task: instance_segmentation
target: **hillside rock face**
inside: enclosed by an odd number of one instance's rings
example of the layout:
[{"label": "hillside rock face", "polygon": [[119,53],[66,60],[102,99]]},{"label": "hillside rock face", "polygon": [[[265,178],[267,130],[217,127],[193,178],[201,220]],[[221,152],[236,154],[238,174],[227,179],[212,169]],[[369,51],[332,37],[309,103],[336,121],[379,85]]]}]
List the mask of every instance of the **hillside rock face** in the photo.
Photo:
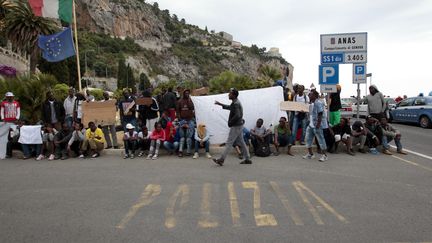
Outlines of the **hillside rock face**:
[{"label": "hillside rock face", "polygon": [[[77,0],[78,28],[86,31],[102,33],[121,38],[130,37],[144,49],[155,53],[154,58],[148,58],[138,53],[127,58],[127,62],[138,72],[147,73],[154,81],[154,76],[161,74],[180,80],[189,80],[204,84],[211,78],[223,71],[229,70],[239,74],[247,75],[254,79],[259,77],[258,69],[265,64],[279,70],[289,67],[291,75],[293,66],[282,59],[261,56],[252,54],[242,47],[234,47],[230,41],[222,38],[219,34],[209,33],[192,25],[185,24],[185,21],[180,21],[175,17],[171,17],[167,10],[160,10],[156,7],[148,4],[141,0]],[[199,41],[195,55],[179,55],[179,47],[189,39]],[[196,56],[205,51],[208,56],[216,56],[211,63],[196,60]],[[176,26],[174,31],[171,22]],[[208,68],[213,65],[214,69]]]}]

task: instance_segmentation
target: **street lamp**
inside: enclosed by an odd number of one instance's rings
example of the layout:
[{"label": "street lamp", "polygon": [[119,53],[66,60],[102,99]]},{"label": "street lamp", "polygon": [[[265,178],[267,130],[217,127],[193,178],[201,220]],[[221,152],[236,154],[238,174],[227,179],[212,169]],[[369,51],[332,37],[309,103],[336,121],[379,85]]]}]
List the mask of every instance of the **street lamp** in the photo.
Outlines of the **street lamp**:
[{"label": "street lamp", "polygon": [[[366,76],[366,80],[368,76],[370,80],[370,85],[372,85],[372,73],[367,73]],[[367,80],[366,83],[366,96],[368,92]]]},{"label": "street lamp", "polygon": [[88,75],[87,60],[87,53],[89,52],[93,52],[96,50],[90,49],[92,50],[88,50],[84,51],[85,59],[85,75],[83,76],[87,76],[86,81],[86,87],[88,87]]}]

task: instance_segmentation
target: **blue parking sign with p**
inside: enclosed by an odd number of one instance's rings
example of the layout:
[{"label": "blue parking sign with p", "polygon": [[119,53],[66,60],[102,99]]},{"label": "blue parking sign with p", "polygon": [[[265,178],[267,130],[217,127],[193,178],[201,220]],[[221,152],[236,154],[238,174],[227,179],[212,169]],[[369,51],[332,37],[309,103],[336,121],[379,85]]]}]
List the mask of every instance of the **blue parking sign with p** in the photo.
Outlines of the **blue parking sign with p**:
[{"label": "blue parking sign with p", "polygon": [[355,67],[355,74],[358,75],[364,75],[365,73],[365,65],[361,65],[357,64]]},{"label": "blue parking sign with p", "polygon": [[319,68],[319,84],[331,85],[335,85],[339,83],[339,72],[338,65],[320,65]]}]

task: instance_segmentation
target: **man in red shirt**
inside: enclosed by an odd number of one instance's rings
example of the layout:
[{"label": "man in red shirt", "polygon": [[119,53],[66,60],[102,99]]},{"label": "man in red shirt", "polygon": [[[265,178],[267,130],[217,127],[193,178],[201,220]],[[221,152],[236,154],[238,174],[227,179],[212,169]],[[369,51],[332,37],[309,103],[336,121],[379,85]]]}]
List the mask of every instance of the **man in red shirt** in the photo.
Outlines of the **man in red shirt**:
[{"label": "man in red shirt", "polygon": [[15,123],[19,119],[20,115],[20,106],[19,102],[15,101],[14,98],[14,94],[11,92],[7,92],[5,95],[6,99],[2,102],[1,103],[0,107],[1,107],[0,115],[1,113],[1,120],[5,122],[11,123]]}]

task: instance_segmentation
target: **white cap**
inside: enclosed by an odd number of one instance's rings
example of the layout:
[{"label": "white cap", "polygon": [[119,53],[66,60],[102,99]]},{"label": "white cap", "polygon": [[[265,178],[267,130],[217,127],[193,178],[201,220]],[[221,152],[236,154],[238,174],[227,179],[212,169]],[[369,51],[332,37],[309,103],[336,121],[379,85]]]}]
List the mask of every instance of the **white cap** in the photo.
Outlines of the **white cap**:
[{"label": "white cap", "polygon": [[14,97],[14,94],[11,92],[7,92],[5,95],[5,97]]},{"label": "white cap", "polygon": [[128,123],[126,126],[126,129],[134,129],[135,128],[132,124]]}]

